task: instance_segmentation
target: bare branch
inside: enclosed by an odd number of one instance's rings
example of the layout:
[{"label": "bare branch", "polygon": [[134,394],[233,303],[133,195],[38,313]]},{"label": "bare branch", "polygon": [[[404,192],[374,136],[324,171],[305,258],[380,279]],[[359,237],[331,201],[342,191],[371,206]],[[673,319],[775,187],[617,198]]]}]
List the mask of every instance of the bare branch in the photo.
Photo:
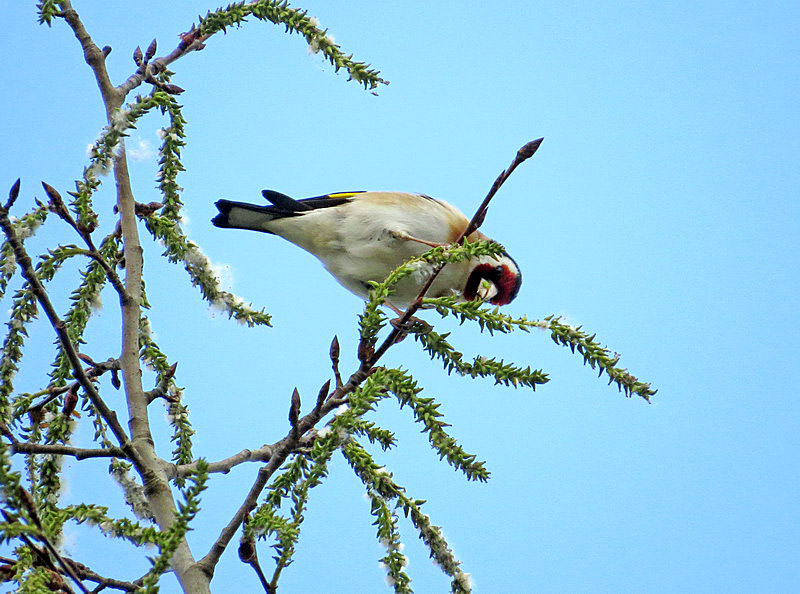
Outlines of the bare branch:
[{"label": "bare branch", "polygon": [[90,458],[110,457],[117,458],[127,458],[125,452],[120,448],[115,447],[99,449],[80,448],[58,444],[43,444],[28,442],[12,442],[11,447],[12,453],[60,455],[72,456],[79,460]]},{"label": "bare branch", "polygon": [[65,561],[70,564],[74,572],[83,580],[87,580],[98,584],[98,587],[93,590],[93,592],[99,592],[103,589],[108,588],[112,588],[128,592],[132,592],[138,590],[140,585],[134,582],[124,581],[102,576],[83,564],[68,558],[64,557]]},{"label": "bare branch", "polygon": [[289,454],[288,449],[284,443],[286,439],[279,442],[282,446],[279,451],[274,451],[268,464],[260,468],[255,481],[245,498],[243,503],[222,531],[217,539],[212,545],[207,555],[196,563],[209,575],[213,575],[214,570],[222,554],[247,515],[256,507],[258,498],[272,475],[276,472]]},{"label": "bare branch", "polygon": [[[271,459],[273,452],[273,445],[265,445],[255,450],[245,449],[234,455],[220,461],[208,463],[208,472],[226,474],[234,467],[246,462],[266,462]],[[190,464],[179,465],[167,464],[167,474],[170,479],[188,476],[197,470],[197,461]]]},{"label": "bare branch", "polygon": [[461,235],[454,243],[458,244],[480,227],[483,223],[490,202],[496,193],[509,177],[516,167],[534,155],[545,138],[540,138],[532,141],[520,148],[510,166],[500,174],[491,187],[489,192],[479,207],[468,225]]}]

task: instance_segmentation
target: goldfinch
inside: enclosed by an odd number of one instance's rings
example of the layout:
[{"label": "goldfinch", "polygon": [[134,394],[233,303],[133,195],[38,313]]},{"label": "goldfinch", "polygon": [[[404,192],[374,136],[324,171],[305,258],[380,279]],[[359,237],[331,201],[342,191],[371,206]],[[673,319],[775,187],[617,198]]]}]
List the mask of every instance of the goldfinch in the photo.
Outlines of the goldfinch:
[{"label": "goldfinch", "polygon": [[[456,240],[470,222],[455,206],[425,195],[394,192],[355,192],[337,193],[298,200],[274,191],[264,190],[261,195],[273,205],[263,206],[225,200],[215,202],[219,213],[212,220],[212,224],[221,228],[246,229],[278,235],[316,256],[341,285],[364,299],[370,289],[368,281],[382,281],[401,263],[426,251],[432,246],[448,244]],[[464,300],[484,299],[495,305],[506,305],[515,298],[521,286],[521,272],[513,259],[506,253],[497,258],[485,257],[446,265],[426,294],[431,297],[459,294]],[[406,307],[416,298],[428,274],[407,276],[395,286],[390,306]],[[489,239],[476,230],[466,240],[472,241]]]}]

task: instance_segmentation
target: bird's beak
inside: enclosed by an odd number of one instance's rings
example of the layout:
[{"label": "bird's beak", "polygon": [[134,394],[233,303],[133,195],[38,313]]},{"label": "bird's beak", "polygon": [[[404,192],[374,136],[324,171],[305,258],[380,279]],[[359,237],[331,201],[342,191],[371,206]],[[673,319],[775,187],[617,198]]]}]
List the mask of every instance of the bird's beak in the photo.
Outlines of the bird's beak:
[{"label": "bird's beak", "polygon": [[479,298],[485,301],[489,301],[497,295],[498,290],[495,284],[490,281],[486,279],[482,279],[476,293]]}]

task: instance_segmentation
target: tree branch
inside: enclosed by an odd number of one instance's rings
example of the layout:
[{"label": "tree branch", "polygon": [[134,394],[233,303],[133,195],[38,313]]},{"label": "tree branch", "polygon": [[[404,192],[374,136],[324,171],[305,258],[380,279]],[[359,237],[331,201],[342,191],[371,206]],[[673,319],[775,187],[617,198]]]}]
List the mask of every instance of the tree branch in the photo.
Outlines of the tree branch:
[{"label": "tree branch", "polygon": [[[131,592],[135,591],[140,587],[137,583],[119,580],[102,576],[98,574],[85,565],[68,557],[62,556],[65,562],[69,564],[77,576],[82,580],[86,580],[98,584],[98,588],[94,589],[93,592],[99,592],[103,589],[108,588]],[[17,564],[16,560],[4,557],[0,557],[0,562],[11,565]],[[51,565],[45,565],[48,569],[53,570]]]},{"label": "tree branch", "polygon": [[[291,428],[285,437],[271,446],[272,454],[267,464],[260,469],[255,481],[240,507],[212,545],[207,555],[197,562],[208,575],[213,575],[214,569],[225,549],[246,517],[256,506],[258,498],[272,476],[280,467],[289,455],[296,451],[298,447],[307,447],[303,436],[325,416],[346,402],[347,395],[354,391],[371,373],[363,362],[359,369],[351,376],[346,384],[337,388],[328,399],[314,407],[312,411],[300,419],[295,428]],[[295,439],[294,434],[300,435],[300,439]]]},{"label": "tree branch", "polygon": [[216,541],[212,545],[208,554],[196,563],[208,576],[213,576],[214,570],[223,552],[248,514],[256,507],[258,498],[272,475],[278,470],[283,462],[291,452],[290,443],[292,438],[288,436],[273,446],[273,454],[268,463],[260,468],[255,481],[241,505],[229,522],[223,529]]},{"label": "tree branch", "polygon": [[108,588],[112,588],[128,592],[136,591],[140,587],[138,583],[119,580],[102,576],[95,572],[85,565],[81,563],[68,558],[64,557],[65,561],[70,564],[74,572],[83,580],[87,580],[98,584],[98,587],[93,590],[93,592],[99,592],[103,589]]},{"label": "tree branch", "polygon": [[[120,361],[129,416],[129,426],[132,440],[131,459],[141,477],[148,503],[161,530],[167,530],[176,522],[177,508],[163,466],[163,461],[155,451],[148,415],[148,398],[142,386],[142,372],[139,359],[139,328],[143,290],[142,274],[143,264],[143,251],[139,237],[136,214],[136,202],[133,196],[125,151],[124,142],[120,142],[121,152],[114,160],[114,178],[116,182],[117,202],[126,268],[124,285],[129,299],[120,299],[122,314],[122,349]],[[115,88],[110,81],[105,63],[105,54],[94,44],[69,0],[62,0],[64,17],[83,47],[86,61],[95,75],[103,100],[109,125],[115,112],[122,104],[128,91]],[[199,594],[210,592],[208,577],[194,570],[195,562],[184,534],[176,547],[170,561],[184,590]]]},{"label": "tree branch", "polygon": [[63,9],[62,14],[80,43],[84,53],[84,59],[91,68],[94,74],[106,106],[111,105],[118,107],[122,102],[124,95],[117,90],[112,83],[105,67],[105,59],[106,55],[94,42],[81,21],[77,13],[73,8],[70,0],[63,0],[61,4]]},{"label": "tree branch", "polygon": [[180,35],[181,40],[176,48],[171,51],[168,55],[154,59],[148,63],[142,64],[138,70],[133,74],[116,89],[122,96],[126,96],[132,90],[146,81],[155,80],[155,76],[164,70],[170,64],[190,52],[203,49],[204,43],[211,35],[200,35],[198,30],[194,29]]},{"label": "tree branch", "polygon": [[72,456],[79,460],[90,458],[110,457],[117,458],[128,458],[122,448],[113,447],[109,448],[97,449],[80,448],[57,444],[43,444],[28,442],[12,442],[10,445],[12,453],[60,455]]},{"label": "tree branch", "polygon": [[[208,472],[226,474],[234,467],[246,462],[268,462],[271,458],[273,454],[274,445],[265,445],[257,449],[252,450],[248,449],[244,449],[238,453],[220,461],[208,463]],[[191,474],[196,470],[198,462],[196,461],[189,464],[178,465],[168,464],[167,473],[170,479],[187,476]]]}]

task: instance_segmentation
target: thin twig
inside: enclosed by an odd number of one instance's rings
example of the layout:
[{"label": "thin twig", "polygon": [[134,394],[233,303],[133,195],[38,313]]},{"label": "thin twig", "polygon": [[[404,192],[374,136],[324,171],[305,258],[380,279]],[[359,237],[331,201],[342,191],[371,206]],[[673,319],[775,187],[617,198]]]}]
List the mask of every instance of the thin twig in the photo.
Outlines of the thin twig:
[{"label": "thin twig", "polygon": [[[467,237],[479,228],[483,223],[489,204],[499,189],[517,167],[532,156],[543,142],[543,137],[525,144],[517,153],[509,167],[500,174],[493,184],[486,196],[468,224],[452,245],[457,245],[465,241]],[[442,263],[436,266],[420,290],[416,298],[411,304],[397,323],[393,325],[393,329],[380,346],[367,358],[370,366],[374,366],[391,346],[402,336],[406,335],[405,326],[422,305],[425,295],[446,264]]]},{"label": "thin twig", "polygon": [[255,540],[252,536],[243,536],[240,542],[238,551],[239,557],[242,562],[251,566],[257,575],[265,592],[268,594],[270,593],[270,585],[267,580],[265,575],[262,570],[259,562]]},{"label": "thin twig", "polygon": [[88,251],[84,250],[78,250],[83,254],[95,260],[103,269],[108,279],[120,297],[121,302],[125,303],[129,302],[131,298],[122,281],[112,266],[109,264],[96,247],[91,236],[91,230],[79,225],[72,216],[58,191],[47,183],[41,182],[50,200],[50,210],[56,213],[59,217],[70,225],[81,237],[88,247]]},{"label": "thin twig", "polygon": [[68,334],[64,321],[60,319],[53,306],[46,291],[34,270],[31,259],[17,235],[9,217],[7,207],[1,207],[0,212],[0,226],[13,250],[18,264],[25,279],[29,284],[37,300],[54,329],[73,370],[73,375],[84,390],[95,407],[112,430],[120,445],[128,458],[135,461],[139,461],[138,455],[131,446],[128,436],[117,419],[116,413],[107,406],[100,396],[92,382],[84,370],[76,348]]},{"label": "thin twig", "polygon": [[337,387],[342,386],[342,380],[339,368],[339,363],[340,347],[337,335],[335,335],[332,340],[330,347],[329,353],[332,364],[332,368]]},{"label": "thin twig", "polygon": [[112,588],[128,592],[133,592],[140,588],[140,585],[134,582],[119,580],[103,576],[95,572],[85,565],[81,563],[65,557],[63,559],[70,564],[77,575],[83,580],[87,580],[98,584],[98,587],[93,590],[93,592],[99,592],[103,589],[108,588]]},{"label": "thin twig", "polygon": [[46,398],[40,402],[29,407],[27,412],[36,414],[38,412],[45,406],[54,400],[63,393],[73,389],[73,387],[77,382],[66,386],[54,386],[33,395],[38,396],[48,394]]},{"label": "thin twig", "polygon": [[[28,414],[39,414],[44,407],[65,392],[75,392],[80,384],[76,381],[66,386],[53,386],[32,395],[35,397],[47,394],[48,396],[40,402],[30,406],[27,411]],[[81,360],[90,364],[90,368],[86,373],[88,378],[93,380],[110,370],[115,373],[119,368],[119,360],[110,358],[106,361],[100,363],[96,363],[87,356],[80,353],[78,355]]]},{"label": "thin twig", "polygon": [[510,166],[498,176],[487,195],[477,210],[470,222],[461,235],[454,243],[458,244],[480,227],[483,223],[490,202],[496,193],[509,177],[516,167],[534,155],[542,143],[545,138],[540,138],[525,144],[520,148]]}]

